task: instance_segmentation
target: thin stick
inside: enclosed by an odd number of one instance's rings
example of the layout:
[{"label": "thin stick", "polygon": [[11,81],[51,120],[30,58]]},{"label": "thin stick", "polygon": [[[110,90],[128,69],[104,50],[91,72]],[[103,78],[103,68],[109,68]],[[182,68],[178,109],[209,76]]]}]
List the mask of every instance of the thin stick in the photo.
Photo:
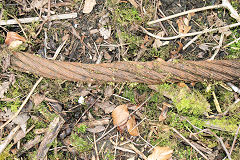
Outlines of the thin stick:
[{"label": "thin stick", "polygon": [[7,146],[11,141],[15,135],[16,133],[20,128],[20,127],[18,124],[16,127],[11,130],[11,131],[5,139],[5,140],[1,142],[0,147],[0,155],[2,153]]},{"label": "thin stick", "polygon": [[43,78],[44,77],[40,77],[37,82],[36,82],[26,98],[23,102],[22,104],[16,113],[7,121],[0,127],[0,131],[1,130],[9,123],[15,118],[16,118],[22,109],[28,101],[30,97],[33,93],[36,88]]},{"label": "thin stick", "polygon": [[205,10],[213,9],[218,8],[224,7],[221,3],[220,5],[208,6],[200,8],[193,9],[188,11],[182,12],[177,14],[162,18],[157,20],[151,21],[147,23],[149,25],[163,21],[167,20],[181,16],[192,13],[199,12]]},{"label": "thin stick", "polygon": [[[7,15],[11,17],[15,19],[13,20],[16,20],[17,23],[21,29],[26,39],[29,40],[21,24],[17,18],[17,17],[14,16],[10,14]],[[1,21],[0,20],[0,22],[1,22]]]},{"label": "thin stick", "polygon": [[210,159],[206,156],[195,146],[187,139],[180,133],[174,128],[170,128],[176,133],[186,142],[192,147],[200,154],[207,160],[208,160]]},{"label": "thin stick", "polygon": [[238,38],[224,46],[223,48],[225,48],[229,46],[234,43],[238,42],[240,39],[240,37]]},{"label": "thin stick", "polygon": [[196,36],[187,43],[183,48],[184,51],[187,47],[188,47],[202,35],[203,34],[200,34]]},{"label": "thin stick", "polygon": [[96,137],[94,132],[93,134],[94,142],[94,146],[96,154],[97,160],[99,160],[99,156],[97,147],[96,142]]},{"label": "thin stick", "polygon": [[129,144],[129,146],[133,151],[134,149],[134,153],[135,152],[139,155],[145,160],[147,160],[147,157],[132,144]]},{"label": "thin stick", "polygon": [[118,133],[117,131],[117,135],[115,144],[114,149],[115,147],[114,152],[114,159],[116,159],[116,153],[117,149],[116,148],[118,144],[118,140],[119,136],[118,137]]},{"label": "thin stick", "polygon": [[[49,21],[55,20],[66,19],[76,18],[77,17],[77,13],[68,13],[70,14],[66,14],[54,15],[50,16]],[[25,18],[19,19],[17,20],[21,23],[31,23],[37,21],[42,21],[48,18],[46,17],[48,16],[42,16],[42,19],[38,17]],[[4,20],[0,20],[0,26],[4,25],[17,24],[19,23],[14,19],[11,19],[6,21]]]},{"label": "thin stick", "polygon": [[222,46],[224,37],[224,33],[221,33],[221,35],[220,39],[219,44],[216,49],[213,56],[208,60],[214,60],[215,57],[219,51]]},{"label": "thin stick", "polygon": [[143,31],[144,32],[150,36],[151,36],[158,39],[163,40],[170,40],[186,37],[193,36],[206,33],[210,32],[214,32],[220,30],[231,28],[236,27],[240,25],[240,22],[236,23],[222,27],[211,29],[204,29],[206,30],[190,33],[184,34],[180,34],[176,36],[168,37],[161,37],[156,35],[149,32],[144,28],[141,25],[140,27]]},{"label": "thin stick", "polygon": [[233,142],[231,148],[229,152],[229,153],[231,157],[231,154],[235,145],[237,138],[240,128],[240,123],[235,134]]}]

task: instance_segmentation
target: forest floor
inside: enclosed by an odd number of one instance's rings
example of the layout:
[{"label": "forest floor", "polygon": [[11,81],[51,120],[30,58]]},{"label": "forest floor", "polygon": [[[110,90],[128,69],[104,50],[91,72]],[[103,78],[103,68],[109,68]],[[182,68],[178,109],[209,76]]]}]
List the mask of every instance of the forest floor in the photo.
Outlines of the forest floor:
[{"label": "forest floor", "polygon": [[[5,65],[10,62],[8,58],[2,58],[0,73],[0,122],[1,130],[0,159],[55,159],[130,160],[146,159],[151,160],[189,160],[208,159],[212,160],[229,159],[237,160],[240,155],[240,143],[238,134],[240,123],[240,113],[239,82],[226,83],[217,81],[207,81],[195,83],[165,83],[157,85],[150,85],[135,83],[122,83],[104,82],[92,83],[74,82],[56,79],[41,78],[40,82],[34,90],[31,90],[39,79],[38,75],[19,72]],[[117,61],[136,61],[140,62],[153,61],[160,58],[166,61],[185,60],[192,60],[196,61],[213,59],[220,60],[227,60],[240,59],[240,42],[237,41],[240,36],[240,27],[235,27],[204,34],[200,33],[193,36],[172,38],[171,40],[160,40],[143,31],[142,26],[149,32],[162,37],[169,37],[211,29],[237,23],[235,19],[231,17],[229,10],[224,8],[216,8],[188,14],[152,24],[148,24],[148,22],[164,17],[197,8],[221,4],[219,0],[212,1],[198,0],[189,1],[180,0],[96,0],[96,5],[94,0],[31,0],[9,0],[0,2],[1,15],[0,38],[1,49],[7,46],[5,40],[8,32],[15,32],[26,40],[18,49],[48,59],[63,61],[87,63],[111,63]],[[36,21],[25,23],[19,21],[15,24],[3,25],[7,20],[56,15],[73,14],[74,16],[63,19]],[[240,6],[238,0],[231,0],[232,7],[240,12]],[[15,115],[31,91],[30,98],[18,114]],[[61,50],[55,58],[57,49]],[[128,120],[121,124],[124,118]]]}]

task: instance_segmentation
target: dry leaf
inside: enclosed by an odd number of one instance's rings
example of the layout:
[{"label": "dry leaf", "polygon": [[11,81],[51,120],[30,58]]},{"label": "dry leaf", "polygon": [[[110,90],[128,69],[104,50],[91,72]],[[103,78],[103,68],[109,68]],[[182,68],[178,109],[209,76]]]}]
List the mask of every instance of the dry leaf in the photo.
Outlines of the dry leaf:
[{"label": "dry leaf", "polygon": [[167,160],[171,158],[173,151],[173,150],[168,147],[162,147],[156,146],[154,149],[153,153],[150,155],[149,155],[147,160]]},{"label": "dry leaf", "polygon": [[105,101],[102,103],[96,103],[95,105],[99,107],[104,110],[105,113],[108,114],[112,112],[116,107],[113,103],[112,105],[109,101]]},{"label": "dry leaf", "polygon": [[5,40],[5,44],[7,44],[9,46],[12,42],[17,41],[21,41],[26,42],[26,39],[18,34],[19,33],[13,32],[7,32],[7,36]]},{"label": "dry leaf", "polygon": [[127,0],[136,8],[138,8],[138,4],[134,1],[136,0]]},{"label": "dry leaf", "polygon": [[160,122],[165,120],[167,118],[168,106],[171,105],[165,102],[163,102],[162,107],[163,105],[162,110],[162,111],[159,117],[159,120]]},{"label": "dry leaf", "polygon": [[177,41],[178,45],[179,45],[176,51],[171,51],[171,54],[174,55],[178,54],[182,49],[183,48],[183,44],[179,41]]},{"label": "dry leaf", "polygon": [[104,92],[104,96],[106,97],[110,97],[113,93],[114,91],[112,87],[111,86],[107,86]]},{"label": "dry leaf", "polygon": [[[212,11],[212,15],[208,16],[207,15],[207,20],[209,24],[209,25],[213,26],[220,27],[227,25],[225,22],[223,22],[219,17],[218,19],[217,13],[213,12]],[[223,33],[227,36],[228,36],[232,33],[229,28],[225,28],[223,29],[219,29],[219,32],[222,33]]]},{"label": "dry leaf", "polygon": [[20,140],[25,137],[26,133],[25,135],[25,131],[24,133],[23,130],[18,130],[18,131],[14,137],[13,139],[15,144],[16,143]]},{"label": "dry leaf", "polygon": [[35,8],[40,9],[46,4],[48,3],[48,0],[33,0],[31,3],[31,8]]},{"label": "dry leaf", "polygon": [[0,86],[0,98],[4,98],[4,93],[6,93],[9,87],[10,83],[11,82],[3,82]]},{"label": "dry leaf", "polygon": [[129,115],[128,109],[126,104],[122,104],[124,105],[121,105],[115,108],[112,113],[113,123],[116,126],[118,126],[118,130],[122,133],[124,129],[126,126],[126,125]]},{"label": "dry leaf", "polygon": [[43,100],[44,102],[45,96],[40,94],[36,94],[32,96],[32,99],[35,106],[38,106]]},{"label": "dry leaf", "polygon": [[[155,39],[154,43],[153,44],[153,48],[157,48],[156,49],[162,46],[169,44],[169,41],[164,41],[164,42],[159,39]],[[157,34],[159,37],[162,37],[166,34],[162,31]]]},{"label": "dry leaf", "polygon": [[180,33],[181,33],[185,34],[189,32],[191,28],[191,26],[189,26],[189,20],[187,18],[179,17],[179,19],[177,21],[179,32]]},{"label": "dry leaf", "polygon": [[90,13],[93,9],[96,4],[96,1],[94,0],[85,0],[84,8],[83,9],[83,13]]},{"label": "dry leaf", "polygon": [[139,136],[139,134],[138,127],[136,127],[136,123],[135,118],[136,117],[132,116],[131,117],[128,121],[126,125],[127,125],[127,128],[130,135],[135,136]]},{"label": "dry leaf", "polygon": [[111,28],[107,29],[103,27],[102,26],[99,30],[100,34],[104,39],[108,39],[111,35]]},{"label": "dry leaf", "polygon": [[87,131],[94,133],[98,133],[104,131],[105,129],[105,127],[101,125],[102,126],[96,126],[93,128],[87,128]]},{"label": "dry leaf", "polygon": [[11,83],[12,85],[15,81],[15,77],[14,74],[11,74],[9,78],[9,81],[5,82],[3,82],[0,86],[0,98],[3,98],[4,97],[4,93],[6,93]]}]

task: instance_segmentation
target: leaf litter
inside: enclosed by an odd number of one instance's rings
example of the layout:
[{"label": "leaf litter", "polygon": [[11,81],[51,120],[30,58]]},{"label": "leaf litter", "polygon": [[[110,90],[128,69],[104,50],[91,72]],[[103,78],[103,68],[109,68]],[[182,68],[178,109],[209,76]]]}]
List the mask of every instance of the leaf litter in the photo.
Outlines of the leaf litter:
[{"label": "leaf litter", "polygon": [[[208,148],[206,154],[215,157],[224,155],[223,147],[214,139],[205,134],[193,134],[201,129],[209,128],[215,130],[218,135],[222,135],[220,130],[224,130],[223,140],[228,148],[231,146],[229,133],[233,134],[237,128],[236,115],[230,110],[227,116],[217,112],[213,104],[213,99],[209,93],[216,93],[215,97],[219,102],[219,106],[223,112],[236,101],[235,111],[238,113],[239,106],[237,102],[238,95],[234,95],[229,91],[224,91],[218,84],[214,84],[210,92],[204,92],[206,82],[199,84],[177,84],[167,83],[163,85],[152,87],[148,87],[141,84],[117,83],[106,86],[93,84],[70,83],[62,81],[45,79],[32,96],[31,100],[37,107],[30,111],[23,111],[4,130],[5,141],[1,145],[4,149],[12,140],[23,148],[23,150],[10,151],[9,153],[18,154],[21,158],[25,155],[34,155],[33,152],[38,152],[38,157],[43,157],[47,153],[49,157],[53,155],[62,160],[61,154],[71,154],[78,158],[87,159],[98,157],[98,159],[109,159],[112,155],[116,159],[121,159],[123,154],[128,158],[137,159],[139,154],[146,159],[179,159],[183,156],[189,159],[194,155],[200,158],[200,154],[181,141],[179,137],[172,133],[171,127],[176,128],[200,150],[204,153],[204,147]],[[181,11],[180,5],[184,6],[186,4],[174,2],[170,5],[165,1],[156,4],[156,15],[152,15],[150,11],[152,1],[145,4],[135,0],[113,2],[114,6],[109,5],[106,10],[106,4],[101,1],[88,0],[71,2],[71,4],[63,2],[51,2],[50,11],[48,11],[48,1],[43,0],[29,2],[25,7],[18,6],[20,16],[35,15],[33,8],[43,14],[61,11],[67,12],[78,11],[78,19],[62,21],[46,21],[40,24],[23,25],[24,30],[30,38],[31,44],[16,33],[22,34],[19,27],[13,27],[14,32],[12,36],[16,40],[8,40],[8,44],[12,41],[17,41],[13,46],[25,43],[29,45],[26,51],[38,51],[39,56],[44,57],[44,53],[54,54],[55,50],[53,46],[60,44],[64,36],[69,35],[68,41],[61,54],[56,57],[58,61],[77,61],[85,63],[106,62],[137,60],[142,61],[154,60],[160,57],[162,61],[168,60],[176,62],[182,58],[198,60],[198,58],[206,59],[214,46],[215,42],[209,41],[212,37],[216,42],[221,39],[219,34],[208,34],[192,43],[185,52],[183,48],[189,38],[185,37],[174,41],[163,41],[144,34],[137,27],[145,24],[145,20],[164,16],[169,6],[173,8],[176,13]],[[211,11],[205,20],[203,13],[190,14],[177,18],[176,22],[170,20],[154,27],[148,26],[151,31],[162,37],[166,36],[162,30],[167,31],[167,35],[174,35],[173,28],[177,26],[179,34],[186,34],[197,30],[196,25],[204,27],[200,22],[207,23],[211,27],[218,27],[225,26],[226,22],[220,19],[218,14]],[[35,75],[26,75],[16,72],[17,87],[21,88],[17,91],[10,87],[15,82],[3,76],[0,89],[1,100],[10,97],[13,100],[16,96],[15,92],[26,92],[35,80]],[[7,121],[15,113],[8,108],[1,108],[0,116],[1,122]],[[230,38],[232,34],[232,29],[227,28],[219,31]],[[128,143],[134,144],[137,154],[133,154],[132,150],[128,153]],[[43,34],[33,40],[30,33],[38,31]],[[64,117],[65,124],[56,124],[56,117]],[[151,95],[150,100],[140,107],[139,103],[147,99],[147,95]],[[29,124],[34,124],[36,129],[27,133]],[[117,130],[111,130],[112,126],[111,119],[121,134],[116,134]],[[115,137],[114,146],[109,143],[109,137]],[[58,110],[54,109],[54,102],[62,107]],[[44,48],[42,42],[47,39],[48,47]],[[232,154],[236,156],[236,150],[239,149],[237,140],[236,148]],[[7,137],[7,133],[14,133],[15,137]],[[10,102],[0,102],[4,105],[10,106]],[[231,123],[226,123],[229,117],[233,118]],[[4,74],[9,74],[9,69],[4,69]],[[49,103],[49,99],[58,101]],[[94,140],[92,136],[94,134],[98,139]],[[145,151],[153,149],[151,154]],[[122,34],[117,35],[117,28]],[[128,113],[131,108],[134,113]],[[200,50],[202,54],[195,54]],[[31,13],[26,15],[25,10]],[[67,146],[62,146],[58,142],[62,143]],[[195,9],[198,5],[190,7]],[[57,127],[57,132],[52,131]],[[97,147],[92,147],[95,142]],[[30,81],[21,77],[27,77]],[[227,128],[221,125],[226,124]],[[70,28],[67,23],[71,23]],[[145,51],[140,54],[140,50]],[[41,143],[40,148],[37,143]],[[34,134],[34,137],[28,136]],[[44,133],[44,142],[42,138]],[[64,27],[66,23],[68,27]]]}]

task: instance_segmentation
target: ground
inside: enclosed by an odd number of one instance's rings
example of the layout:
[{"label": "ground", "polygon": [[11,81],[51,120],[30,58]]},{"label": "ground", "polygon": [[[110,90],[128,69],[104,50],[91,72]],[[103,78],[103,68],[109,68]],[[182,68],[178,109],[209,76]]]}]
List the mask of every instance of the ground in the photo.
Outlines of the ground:
[{"label": "ground", "polygon": [[[240,111],[239,94],[234,92],[225,82],[207,81],[195,83],[174,83],[170,82],[152,86],[147,84],[102,82],[94,83],[73,82],[64,80],[43,78],[20,114],[28,117],[25,122],[27,132],[20,139],[9,142],[1,154],[0,159],[36,159],[44,140],[51,140],[46,144],[47,152],[47,159],[140,159],[144,159],[140,152],[148,157],[156,146],[167,147],[172,150],[171,159],[204,159],[200,153],[195,150],[194,146],[210,159],[224,159],[234,145],[233,149],[230,153],[232,159],[238,159],[240,146],[237,133],[240,117]],[[178,1],[170,0],[135,0],[130,1],[112,0],[98,0],[91,13],[83,13],[84,5],[88,0],[60,1],[50,1],[51,5],[50,10],[56,14],[77,13],[77,17],[63,20],[41,21],[23,24],[9,25],[2,25],[0,31],[1,51],[6,47],[5,41],[7,32],[15,32],[26,38],[26,42],[18,50],[31,53],[44,58],[52,58],[55,52],[68,36],[68,40],[55,60],[86,63],[111,63],[117,61],[136,61],[143,62],[156,60],[160,58],[166,61],[189,60],[208,60],[214,53],[214,47],[219,45],[221,33],[217,32],[212,32],[202,35],[185,49],[181,48],[193,39],[193,36],[170,40],[164,45],[165,41],[159,41],[143,32],[140,26],[157,35],[160,31],[164,31],[165,37],[177,36],[180,27],[192,27],[186,33],[201,31],[207,28],[214,28],[237,22],[226,9],[221,8],[199,12],[192,14],[190,18],[183,23],[179,23],[179,17],[151,25],[146,24],[150,21],[188,10],[221,3],[217,0],[210,1],[198,0],[188,1],[182,0]],[[1,125],[9,119],[19,108],[38,79],[38,75],[21,72],[13,69],[11,65],[4,69],[7,58],[2,53],[1,57],[0,116]],[[48,14],[48,1],[39,0],[43,5],[32,6],[32,1],[18,0],[0,1],[1,20],[16,19],[39,16]],[[133,113],[140,134],[132,137],[131,131],[114,126],[112,120],[112,111],[119,105],[127,105],[127,112]],[[215,59],[235,60],[239,58],[240,41],[224,47],[239,37],[239,26],[228,30],[231,34],[224,37],[223,42]],[[17,124],[12,122],[2,129],[1,136],[3,142]],[[63,126],[56,122],[59,129],[53,130],[48,129],[59,117],[63,122]],[[39,141],[26,150],[26,144],[39,137]],[[239,11],[240,7],[237,0],[232,0],[231,3],[234,8]],[[47,139],[46,135],[54,131],[58,134]],[[232,82],[234,86],[239,87],[239,82]],[[134,7],[133,2],[137,2],[137,7]],[[18,115],[18,121],[23,121],[24,117],[20,120]]]}]

